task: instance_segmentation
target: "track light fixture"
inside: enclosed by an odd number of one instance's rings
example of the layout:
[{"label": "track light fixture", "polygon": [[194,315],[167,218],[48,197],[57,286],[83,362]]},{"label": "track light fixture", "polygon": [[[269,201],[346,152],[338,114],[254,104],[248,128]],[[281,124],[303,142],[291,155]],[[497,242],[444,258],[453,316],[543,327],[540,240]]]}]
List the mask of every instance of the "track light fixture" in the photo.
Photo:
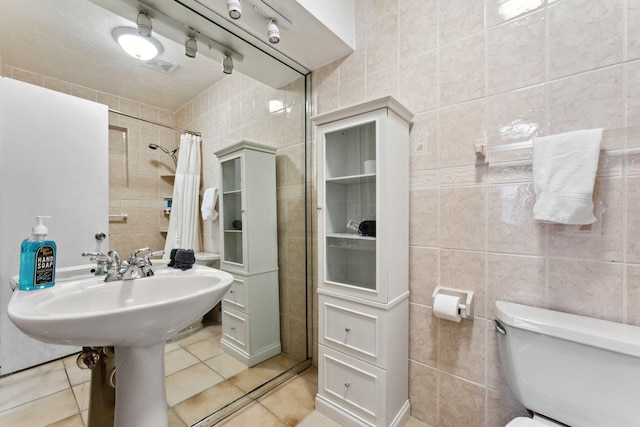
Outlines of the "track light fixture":
[{"label": "track light fixture", "polygon": [[141,36],[147,37],[151,37],[152,31],[152,24],[151,20],[148,15],[144,12],[140,12],[137,18],[138,31]]},{"label": "track light fixture", "polygon": [[242,11],[240,0],[227,0],[227,4],[229,16],[233,19],[238,19],[241,17]]},{"label": "track light fixture", "polygon": [[185,54],[187,57],[194,58],[196,57],[197,49],[197,43],[194,37],[189,37],[186,39],[185,46]]},{"label": "track light fixture", "polygon": [[280,39],[280,34],[279,29],[274,19],[270,19],[267,27],[268,37],[269,41],[273,44],[279,43]]},{"label": "track light fixture", "polygon": [[229,53],[224,55],[222,62],[222,69],[223,73],[227,74],[231,74],[233,70],[233,60]]}]

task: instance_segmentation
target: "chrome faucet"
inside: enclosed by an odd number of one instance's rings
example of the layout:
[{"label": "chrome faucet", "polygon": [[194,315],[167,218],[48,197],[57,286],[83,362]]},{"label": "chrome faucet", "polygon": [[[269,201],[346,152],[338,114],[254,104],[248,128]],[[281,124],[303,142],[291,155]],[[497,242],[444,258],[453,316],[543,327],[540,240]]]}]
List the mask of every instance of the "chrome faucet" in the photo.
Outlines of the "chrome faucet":
[{"label": "chrome faucet", "polygon": [[132,280],[138,278],[151,276],[154,274],[150,267],[152,264],[150,260],[150,256],[158,256],[164,254],[164,251],[151,252],[143,258],[137,256],[141,252],[147,252],[151,249],[147,247],[134,250],[129,256],[127,261],[122,261],[116,250],[108,250],[107,255],[109,260],[107,274],[105,278],[105,282],[124,280]]},{"label": "chrome faucet", "polygon": [[121,259],[117,251],[115,250],[110,250],[107,252],[107,256],[109,259],[107,274],[104,281],[106,282],[122,280],[122,276],[123,272],[122,269],[123,267]]},{"label": "chrome faucet", "polygon": [[131,252],[127,260],[126,268],[124,270],[122,274],[122,280],[130,280],[143,277],[146,277],[146,275],[143,270],[144,270],[146,266],[144,258],[137,257],[140,252],[145,252],[150,251],[150,247],[146,247],[137,249]]},{"label": "chrome faucet", "polygon": [[153,270],[150,267],[152,266],[151,257],[161,256],[165,254],[164,250],[158,250],[160,251],[156,251],[148,253],[144,258],[144,263],[142,267],[142,271],[145,276],[153,276],[154,274]]},{"label": "chrome faucet", "polygon": [[80,255],[90,257],[90,260],[96,262],[97,266],[95,270],[95,275],[103,275],[107,274],[110,260],[108,256],[102,253],[98,252],[84,252]]},{"label": "chrome faucet", "polygon": [[139,258],[138,255],[141,252],[146,252],[150,251],[150,247],[146,247],[144,248],[140,248],[135,250],[131,252],[127,260],[128,264],[131,265],[136,264],[142,261],[144,261],[144,259]]}]

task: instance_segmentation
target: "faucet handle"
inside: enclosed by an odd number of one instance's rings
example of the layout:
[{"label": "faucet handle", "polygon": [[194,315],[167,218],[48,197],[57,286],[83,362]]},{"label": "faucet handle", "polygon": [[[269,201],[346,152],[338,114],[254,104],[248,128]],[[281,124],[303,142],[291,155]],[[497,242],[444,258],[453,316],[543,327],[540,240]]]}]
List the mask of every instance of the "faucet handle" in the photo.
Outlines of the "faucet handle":
[{"label": "faucet handle", "polygon": [[135,250],[131,252],[127,260],[129,264],[133,264],[135,263],[139,253],[142,252],[150,251],[151,250],[150,247],[143,247],[145,248],[140,248]]},{"label": "faucet handle", "polygon": [[160,251],[156,251],[148,253],[144,258],[145,264],[148,265],[152,265],[152,263],[150,259],[152,257],[161,256],[165,254],[164,250],[158,250]]},{"label": "faucet handle", "polygon": [[95,261],[105,259],[103,260],[108,260],[108,256],[100,252],[83,252],[81,255],[84,257],[89,256],[91,261]]}]

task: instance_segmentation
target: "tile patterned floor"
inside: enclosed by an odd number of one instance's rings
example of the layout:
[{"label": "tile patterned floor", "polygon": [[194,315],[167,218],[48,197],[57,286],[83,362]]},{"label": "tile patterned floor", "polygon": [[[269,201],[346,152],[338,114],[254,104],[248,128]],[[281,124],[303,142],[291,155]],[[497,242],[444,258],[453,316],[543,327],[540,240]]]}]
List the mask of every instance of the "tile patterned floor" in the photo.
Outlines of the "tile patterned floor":
[{"label": "tile patterned floor", "polygon": [[[278,374],[294,366],[297,362],[283,355],[279,355],[254,367],[249,369],[222,351],[219,344],[221,329],[219,323],[206,327],[192,335],[179,341],[167,344],[165,351],[165,362],[169,423],[169,427],[186,427],[198,422],[210,414],[212,407],[219,407],[232,401]],[[0,426],[23,427],[85,427],[88,413],[90,371],[76,367],[76,354],[5,377],[0,379]],[[303,427],[341,427],[336,423],[314,411],[314,398],[317,391],[317,370],[312,366],[250,403],[245,407],[216,425],[223,427],[292,427],[297,425]],[[405,427],[419,427],[424,426],[411,418]]]},{"label": "tile patterned floor", "polygon": [[[214,322],[192,335],[165,346],[165,368],[170,427],[184,427],[194,424],[210,414],[212,407],[218,408],[232,401],[278,374],[296,365],[297,361],[281,354],[249,369],[235,359],[223,352],[220,346],[221,325]],[[0,378],[0,426],[25,427],[84,427],[88,416],[90,381],[90,371],[78,368],[76,364],[76,354],[68,357]]]}]

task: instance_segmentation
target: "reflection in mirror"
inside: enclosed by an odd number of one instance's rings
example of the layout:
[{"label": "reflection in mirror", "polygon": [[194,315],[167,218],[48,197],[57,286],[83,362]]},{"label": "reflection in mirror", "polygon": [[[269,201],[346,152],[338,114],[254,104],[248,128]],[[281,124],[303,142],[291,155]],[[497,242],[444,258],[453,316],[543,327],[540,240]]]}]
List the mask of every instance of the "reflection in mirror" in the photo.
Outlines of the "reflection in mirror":
[{"label": "reflection in mirror", "polygon": [[125,188],[129,186],[128,144],[127,129],[111,125],[109,127],[109,185],[111,189],[121,188]]},{"label": "reflection in mirror", "polygon": [[[112,59],[111,55],[122,55],[109,34],[88,35],[98,48],[94,58],[83,54],[82,60],[86,65],[68,66],[79,60],[66,56],[65,47],[83,45],[75,36],[85,32],[89,21],[97,21],[95,28],[103,29],[103,23],[112,19],[120,25],[123,20],[83,0],[63,0],[52,5],[32,0],[9,0],[0,25],[0,68],[2,76],[17,79],[108,105],[111,110],[124,112],[133,117],[110,112],[109,119],[110,214],[127,213],[127,218],[109,218],[109,246],[125,254],[137,248],[149,246],[154,250],[163,249],[170,215],[166,214],[167,200],[172,194],[175,165],[172,159],[160,150],[149,150],[149,143],[173,149],[179,145],[180,128],[202,133],[201,189],[219,187],[219,164],[214,152],[246,139],[276,148],[276,169],[280,330],[282,353],[249,369],[220,348],[221,329],[219,308],[214,309],[180,339],[167,344],[165,358],[167,392],[170,420],[177,420],[177,425],[208,425],[309,365],[309,311],[307,307],[307,212],[306,171],[307,167],[306,128],[307,79],[303,76],[281,88],[273,88],[235,71],[230,76],[219,73],[220,63],[200,57],[217,77],[202,79],[203,64],[199,62],[193,78],[207,80],[199,84],[190,80],[183,93],[178,93],[179,84],[167,84],[171,76],[158,74],[159,82],[153,94],[134,90],[129,81],[124,92],[122,78],[102,74],[99,84],[94,76],[83,76],[80,72],[102,63],[125,60],[133,80],[143,79],[148,86],[159,72],[131,59]],[[69,377],[80,408],[86,421],[89,371],[80,371],[75,365],[75,354],[58,363],[44,365]],[[204,221],[202,225],[202,247],[205,252],[220,253],[219,223]],[[11,46],[7,32],[17,25],[40,29],[26,38],[27,45]],[[42,387],[30,387],[27,381],[40,381],[40,374],[31,369],[0,379],[1,386],[11,378],[36,392]],[[0,412],[35,401],[44,396],[33,395],[18,401],[7,399]],[[95,16],[85,16],[86,24],[71,21],[62,23],[76,9]],[[179,52],[183,62],[184,48],[162,39],[166,55]],[[188,63],[181,70],[180,79],[188,79]],[[163,102],[155,101],[166,90],[167,97]],[[32,10],[54,8],[41,15]],[[167,61],[178,60],[170,56],[162,56]],[[64,33],[56,29],[61,25],[67,29]]]}]

